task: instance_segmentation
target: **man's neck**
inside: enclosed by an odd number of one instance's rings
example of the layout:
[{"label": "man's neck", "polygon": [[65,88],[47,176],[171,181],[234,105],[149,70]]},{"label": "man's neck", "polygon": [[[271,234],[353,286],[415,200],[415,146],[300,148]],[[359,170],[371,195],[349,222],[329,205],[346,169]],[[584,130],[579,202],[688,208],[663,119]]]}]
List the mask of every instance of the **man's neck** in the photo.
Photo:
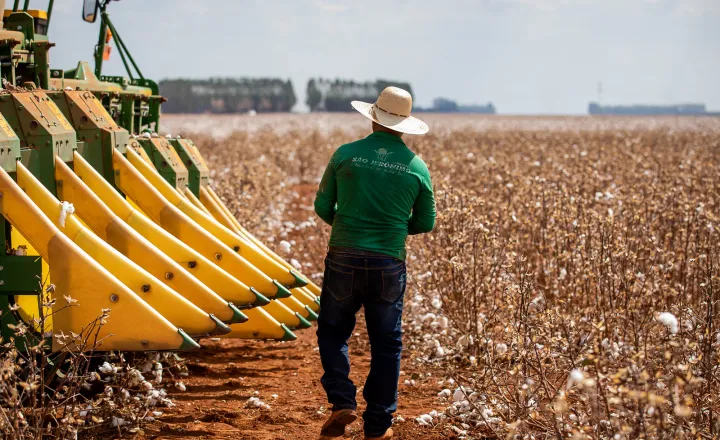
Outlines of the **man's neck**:
[{"label": "man's neck", "polygon": [[380,126],[380,128],[377,128],[372,131],[376,133],[380,132],[389,134],[402,138],[402,133]]},{"label": "man's neck", "polygon": [[391,134],[400,138],[402,138],[403,133],[401,133],[381,125],[373,121],[372,128],[374,133],[377,132],[381,132]]}]

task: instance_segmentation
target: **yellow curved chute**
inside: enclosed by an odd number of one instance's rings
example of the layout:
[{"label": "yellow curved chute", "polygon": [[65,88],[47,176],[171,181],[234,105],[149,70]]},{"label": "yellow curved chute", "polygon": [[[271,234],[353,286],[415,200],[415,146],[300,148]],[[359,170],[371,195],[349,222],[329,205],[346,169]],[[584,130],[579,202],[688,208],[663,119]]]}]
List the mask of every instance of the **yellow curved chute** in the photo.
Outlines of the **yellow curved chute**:
[{"label": "yellow curved chute", "polygon": [[[58,350],[64,347],[77,350],[87,349],[86,341],[99,345],[98,350],[123,350],[134,351],[157,350],[185,350],[199,347],[195,342],[139,297],[74,243],[50,221],[5,171],[0,169],[0,212],[28,241],[49,264],[54,287],[53,324],[53,349]],[[65,297],[70,298],[73,303],[69,305]],[[144,325],[127,325],[140,322]],[[108,313],[108,318],[100,318]]]}]

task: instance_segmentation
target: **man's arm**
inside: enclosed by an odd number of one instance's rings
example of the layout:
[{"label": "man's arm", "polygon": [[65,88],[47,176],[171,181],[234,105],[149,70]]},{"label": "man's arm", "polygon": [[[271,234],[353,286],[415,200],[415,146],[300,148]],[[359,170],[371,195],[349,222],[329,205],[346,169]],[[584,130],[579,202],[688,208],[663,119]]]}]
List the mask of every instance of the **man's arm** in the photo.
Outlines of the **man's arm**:
[{"label": "man's arm", "polygon": [[434,194],[429,174],[422,179],[419,195],[414,203],[413,210],[408,225],[408,231],[409,235],[413,235],[431,232],[435,224],[436,214]]},{"label": "man's arm", "polygon": [[334,164],[334,154],[328,164],[321,181],[319,187],[314,204],[315,210],[317,214],[323,221],[332,226],[335,213],[335,208],[337,200],[337,188]]}]

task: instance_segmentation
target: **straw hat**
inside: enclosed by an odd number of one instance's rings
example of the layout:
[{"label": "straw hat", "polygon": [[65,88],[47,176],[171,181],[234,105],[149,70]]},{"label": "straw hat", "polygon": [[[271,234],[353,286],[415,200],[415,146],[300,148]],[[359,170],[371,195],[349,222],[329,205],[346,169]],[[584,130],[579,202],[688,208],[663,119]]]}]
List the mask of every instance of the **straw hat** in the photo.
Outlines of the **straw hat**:
[{"label": "straw hat", "polygon": [[410,115],[412,107],[412,98],[409,92],[400,88],[390,86],[386,88],[382,91],[374,104],[358,101],[352,101],[351,105],[359,112],[369,119],[383,126],[402,133],[413,134],[424,134],[429,131],[429,127],[422,121]]}]

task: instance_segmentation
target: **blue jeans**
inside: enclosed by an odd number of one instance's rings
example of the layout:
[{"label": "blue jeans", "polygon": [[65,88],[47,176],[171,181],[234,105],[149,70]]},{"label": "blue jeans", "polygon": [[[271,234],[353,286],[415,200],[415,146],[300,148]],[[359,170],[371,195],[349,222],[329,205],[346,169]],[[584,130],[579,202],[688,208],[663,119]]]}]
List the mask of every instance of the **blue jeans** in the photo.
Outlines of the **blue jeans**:
[{"label": "blue jeans", "polygon": [[357,409],[356,387],[349,378],[350,366],[347,343],[355,327],[357,313],[362,305],[365,310],[365,319],[371,347],[371,362],[363,393],[367,406],[363,414],[365,434],[370,437],[381,436],[392,423],[392,414],[397,410],[397,394],[402,346],[401,322],[406,281],[406,267],[404,262],[389,256],[362,250],[331,247],[326,258],[317,333],[319,349],[324,372],[321,381],[333,410]]}]

